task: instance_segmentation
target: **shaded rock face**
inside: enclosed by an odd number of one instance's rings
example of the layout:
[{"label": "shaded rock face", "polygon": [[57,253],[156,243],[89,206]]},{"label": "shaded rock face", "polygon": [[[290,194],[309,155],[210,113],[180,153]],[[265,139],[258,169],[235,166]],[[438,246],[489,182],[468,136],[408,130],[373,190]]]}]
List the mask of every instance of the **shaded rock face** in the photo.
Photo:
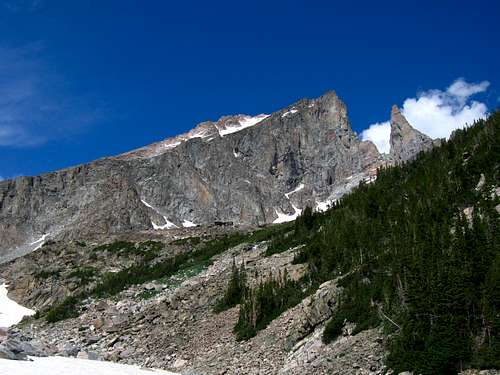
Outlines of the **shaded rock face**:
[{"label": "shaded rock face", "polygon": [[[231,222],[237,225],[258,225],[272,222],[282,215],[296,215],[307,206],[321,209],[356,185],[352,182],[372,178],[384,162],[373,143],[359,140],[350,126],[346,107],[333,91],[315,99],[304,99],[271,115],[248,116],[240,115],[222,117],[219,121],[202,123],[189,132],[112,158],[106,158],[87,164],[34,177],[22,177],[0,182],[0,262],[31,252],[48,239],[78,239],[126,232],[210,224],[216,222]],[[397,110],[392,118],[399,130],[390,136],[396,160],[403,160],[422,148],[423,135],[411,129]]]},{"label": "shaded rock face", "polygon": [[401,113],[398,107],[394,105],[391,112],[391,123],[390,146],[391,144],[390,154],[393,160],[397,163],[408,161],[420,152],[428,150],[434,146],[434,142],[431,138],[415,129],[410,125],[406,119]]}]

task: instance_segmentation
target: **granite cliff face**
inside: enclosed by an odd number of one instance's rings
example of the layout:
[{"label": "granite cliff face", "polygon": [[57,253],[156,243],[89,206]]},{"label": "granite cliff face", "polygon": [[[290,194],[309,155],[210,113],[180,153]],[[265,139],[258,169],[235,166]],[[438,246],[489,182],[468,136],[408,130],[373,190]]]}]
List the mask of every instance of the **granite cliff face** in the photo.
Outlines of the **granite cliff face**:
[{"label": "granite cliff face", "polygon": [[[359,140],[350,126],[346,107],[333,91],[313,100],[305,99],[272,114],[253,117],[240,115],[223,117],[216,122],[204,122],[189,132],[115,157],[98,160],[92,163],[34,177],[22,177],[0,182],[0,261],[27,253],[42,245],[48,238],[75,239],[134,231],[158,230],[209,224],[216,222],[231,222],[238,225],[257,225],[294,219],[307,206],[322,210],[361,181],[374,178],[377,168],[387,162],[379,153],[373,143]],[[394,128],[391,137],[392,155],[396,161],[406,160],[419,151],[431,146],[427,137],[412,129],[400,112],[393,109]]]}]

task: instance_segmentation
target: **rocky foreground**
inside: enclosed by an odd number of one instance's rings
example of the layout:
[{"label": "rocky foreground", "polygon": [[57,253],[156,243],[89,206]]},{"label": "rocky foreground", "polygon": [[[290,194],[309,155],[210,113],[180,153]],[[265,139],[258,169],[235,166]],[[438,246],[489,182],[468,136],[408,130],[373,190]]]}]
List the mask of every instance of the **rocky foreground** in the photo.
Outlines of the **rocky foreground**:
[{"label": "rocky foreground", "polygon": [[[339,291],[334,280],[323,284],[315,294],[283,314],[255,337],[247,341],[237,342],[233,333],[233,328],[238,318],[238,306],[218,314],[213,312],[215,304],[222,296],[230,276],[233,263],[244,263],[253,284],[263,275],[277,274],[286,270],[292,278],[299,278],[305,270],[303,265],[291,265],[296,249],[265,257],[266,242],[241,244],[215,257],[213,264],[207,268],[185,270],[167,279],[134,286],[111,298],[86,301],[78,317],[50,324],[41,319],[31,319],[10,330],[11,341],[30,342],[41,352],[29,355],[58,355],[81,358],[98,359],[194,374],[337,374],[384,373],[383,363],[383,335],[376,330],[365,331],[354,336],[349,335],[352,327],[346,327],[343,337],[328,345],[322,344],[321,335],[326,321],[335,309]],[[22,285],[37,283],[34,276],[39,268],[50,265],[35,264],[25,257],[4,266],[2,275],[8,278],[15,274],[30,275],[18,280],[12,294],[21,300],[41,308],[54,301],[51,290],[61,299],[64,292],[63,284],[70,290],[64,275],[59,277],[59,284],[45,280],[40,293],[33,295],[30,289],[23,289]],[[115,267],[120,267],[120,261],[116,259]],[[47,256],[46,261],[50,263],[51,257]],[[52,254],[57,245],[52,245]],[[70,256],[66,255],[68,265]],[[60,276],[66,271],[60,270]]]},{"label": "rocky foreground", "polygon": [[[256,283],[262,275],[278,274],[286,269],[292,278],[298,278],[305,272],[304,265],[292,265],[295,249],[271,256],[265,256],[266,242],[240,244],[215,257],[213,264],[205,269],[187,269],[169,278],[130,287],[112,298],[90,299],[86,301],[78,317],[50,324],[41,319],[27,319],[11,329],[0,346],[0,357],[15,359],[26,359],[26,356],[58,356],[107,361],[163,369],[185,374],[377,374],[392,373],[384,365],[384,335],[377,329],[367,330],[352,336],[353,325],[347,324],[341,337],[326,346],[322,341],[322,333],[326,322],[336,308],[340,291],[335,280],[324,283],[314,294],[283,314],[249,341],[237,342],[232,330],[238,318],[238,307],[214,314],[214,305],[222,295],[230,276],[233,263],[245,264],[251,283]],[[20,287],[12,291],[18,298],[42,308],[50,301],[55,302],[49,290],[64,294],[61,288],[69,279],[61,276],[58,283],[35,295]],[[37,263],[36,267],[28,258],[21,258],[2,268],[4,278],[23,269],[23,275],[36,275],[36,270],[50,265]],[[66,249],[67,255],[60,254],[70,266],[71,251]],[[114,267],[122,267],[126,262],[117,258]],[[24,276],[24,286],[32,276]],[[53,243],[52,254],[55,249],[62,249]],[[50,262],[50,257],[37,257]],[[23,285],[22,281],[18,279],[17,287]],[[496,374],[482,371],[481,374]],[[33,277],[30,283],[37,283]]]}]

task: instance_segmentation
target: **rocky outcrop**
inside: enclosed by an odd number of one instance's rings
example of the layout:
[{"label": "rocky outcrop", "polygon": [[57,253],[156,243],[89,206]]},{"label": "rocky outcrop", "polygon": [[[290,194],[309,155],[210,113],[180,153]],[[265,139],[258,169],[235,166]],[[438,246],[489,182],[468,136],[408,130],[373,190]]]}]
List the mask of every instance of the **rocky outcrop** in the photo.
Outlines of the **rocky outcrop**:
[{"label": "rocky outcrop", "polygon": [[361,179],[373,177],[382,160],[373,143],[360,141],[350,127],[346,107],[333,91],[323,96],[313,100],[305,99],[271,115],[247,116],[226,116],[215,122],[204,122],[188,133],[116,157],[103,159],[84,165],[34,177],[22,177],[0,182],[0,261],[28,253],[39,247],[47,239],[73,239],[133,231],[153,230],[212,223],[216,221],[245,225],[271,223],[278,218],[294,218],[305,206],[320,207],[332,194],[345,191],[346,182],[354,175]]},{"label": "rocky outcrop", "polygon": [[426,151],[432,148],[435,143],[431,138],[420,132],[412,127],[407,120],[401,113],[398,107],[395,105],[392,107],[390,125],[391,123],[390,144],[390,155],[396,163],[406,162],[422,151]]}]

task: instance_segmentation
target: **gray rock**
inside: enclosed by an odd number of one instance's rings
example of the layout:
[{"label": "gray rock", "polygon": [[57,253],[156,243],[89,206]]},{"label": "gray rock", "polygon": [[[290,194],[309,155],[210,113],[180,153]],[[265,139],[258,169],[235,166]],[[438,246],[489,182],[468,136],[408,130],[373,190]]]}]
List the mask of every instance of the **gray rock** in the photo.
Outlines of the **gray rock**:
[{"label": "gray rock", "polygon": [[10,336],[0,345],[0,358],[8,359],[23,360],[27,359],[27,356],[43,357],[47,356],[46,352],[39,348],[35,346],[30,342],[22,340],[18,338]]},{"label": "gray rock", "polygon": [[65,345],[64,343],[62,350],[60,350],[58,354],[62,356],[69,357],[76,357],[80,351],[80,348],[77,346],[70,343],[66,343]]},{"label": "gray rock", "polygon": [[0,345],[0,359],[18,360],[19,359],[17,355],[13,352],[2,345]]},{"label": "gray rock", "polygon": [[7,338],[8,337],[8,333],[6,328],[0,327],[0,343],[4,342]]},{"label": "gray rock", "polygon": [[89,351],[79,351],[76,357],[80,359],[97,360],[101,360],[101,359],[95,352]]},{"label": "gray rock", "polygon": [[412,127],[401,113],[398,107],[394,105],[391,112],[391,126],[390,143],[391,145],[390,154],[393,160],[397,163],[405,162],[411,159],[420,152],[431,149],[438,141],[434,141],[430,138]]},{"label": "gray rock", "polygon": [[485,182],[485,175],[482,173],[481,172],[480,178],[478,182],[476,187],[475,188],[476,191],[480,191],[484,186]]},{"label": "gray rock", "polygon": [[97,336],[91,336],[89,337],[88,337],[86,341],[88,345],[91,345],[96,343],[100,341],[101,338]]},{"label": "gray rock", "polygon": [[187,363],[187,361],[183,359],[179,358],[178,360],[177,358],[173,364],[173,368],[177,369],[180,368],[184,367]]}]

